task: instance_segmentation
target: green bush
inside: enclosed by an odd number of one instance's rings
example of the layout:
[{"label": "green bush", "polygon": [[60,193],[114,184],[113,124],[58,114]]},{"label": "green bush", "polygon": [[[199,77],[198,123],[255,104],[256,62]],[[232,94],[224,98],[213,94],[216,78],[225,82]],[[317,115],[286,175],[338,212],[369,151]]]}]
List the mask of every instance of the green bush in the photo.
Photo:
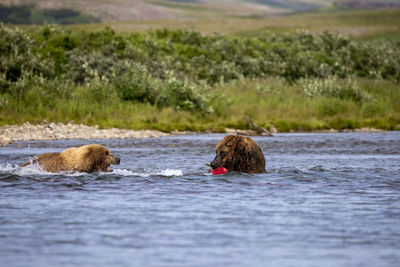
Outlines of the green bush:
[{"label": "green bush", "polygon": [[121,70],[115,70],[116,74],[113,76],[112,83],[119,97],[123,100],[135,101],[140,102],[146,103],[155,104],[158,93],[158,89],[159,85],[149,74],[145,68],[140,69],[140,65],[139,67],[132,68],[128,66],[126,72],[121,73]]},{"label": "green bush", "polygon": [[199,89],[197,86],[173,79],[171,79],[166,82],[165,88],[161,89],[156,99],[156,102],[159,107],[165,107],[169,106],[173,107],[177,109],[197,111],[208,112],[212,111],[212,109],[207,107],[207,98],[201,94]]},{"label": "green bush", "polygon": [[19,90],[13,92],[12,88],[14,83],[17,83],[20,79],[24,79],[29,76],[34,77],[42,77],[46,79],[54,79],[54,65],[52,60],[48,58],[44,58],[40,55],[36,53],[34,49],[37,44],[24,32],[16,28],[6,27],[0,24],[0,73],[2,74],[0,77],[0,93],[17,93],[15,94],[23,93]]},{"label": "green bush", "polygon": [[300,82],[305,94],[310,97],[323,96],[334,97],[346,100],[349,100],[357,102],[369,102],[374,101],[374,97],[362,90],[355,81],[354,79],[349,78],[342,80],[335,77],[331,77],[326,79],[305,79]]},{"label": "green bush", "polygon": [[[390,42],[361,42],[348,37],[327,32],[320,35],[313,35],[304,31],[293,34],[278,34],[265,33],[255,37],[238,36],[206,35],[194,31],[176,30],[160,30],[143,33],[120,34],[109,28],[98,32],[74,31],[51,25],[47,25],[26,30],[0,24],[0,100],[2,107],[15,100],[28,105],[38,104],[50,107],[57,101],[76,99],[80,96],[87,101],[102,103],[109,101],[119,101],[123,104],[131,102],[148,104],[156,108],[170,107],[176,110],[184,110],[202,115],[206,113],[227,117],[226,110],[229,106],[229,99],[213,90],[217,85],[226,84],[235,80],[246,80],[275,77],[293,84],[299,83],[304,95],[350,101],[357,104],[375,103],[375,97],[360,88],[354,80],[362,77],[400,82],[400,46]],[[319,116],[336,116],[337,110],[331,105],[321,105],[317,107]],[[277,122],[282,129],[304,129],[309,126],[292,123]],[[379,114],[380,110],[372,104],[364,108],[363,114]],[[23,102],[28,93],[33,103]],[[60,18],[70,12],[53,13]],[[250,112],[257,114],[259,109],[255,108]]]},{"label": "green bush", "polygon": [[108,57],[103,55],[96,51],[90,53],[76,49],[74,49],[66,54],[69,60],[68,66],[65,66],[66,73],[65,77],[66,79],[78,84],[86,83],[90,83],[92,79],[99,77],[104,78],[108,78],[111,76],[113,65],[116,60],[112,57]]}]

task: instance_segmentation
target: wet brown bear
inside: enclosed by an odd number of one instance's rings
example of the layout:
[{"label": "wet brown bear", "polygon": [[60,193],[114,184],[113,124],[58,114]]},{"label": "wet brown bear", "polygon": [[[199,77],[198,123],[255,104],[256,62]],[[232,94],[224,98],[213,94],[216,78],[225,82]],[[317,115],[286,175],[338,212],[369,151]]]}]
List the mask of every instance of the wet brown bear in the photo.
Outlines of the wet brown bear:
[{"label": "wet brown bear", "polygon": [[102,171],[112,171],[110,164],[120,164],[120,159],[115,156],[104,146],[96,144],[85,145],[85,146],[70,148],[65,150],[60,153],[44,153],[33,158],[33,159],[22,164],[21,167],[28,165],[32,163],[37,163],[43,167],[46,171],[51,172],[69,171],[88,172],[88,173]]},{"label": "wet brown bear", "polygon": [[224,167],[229,171],[234,171],[248,173],[261,173],[265,172],[265,158],[263,153],[261,149],[251,138],[238,135],[228,135],[223,138],[216,146],[216,155],[214,159],[210,165],[213,169]]}]

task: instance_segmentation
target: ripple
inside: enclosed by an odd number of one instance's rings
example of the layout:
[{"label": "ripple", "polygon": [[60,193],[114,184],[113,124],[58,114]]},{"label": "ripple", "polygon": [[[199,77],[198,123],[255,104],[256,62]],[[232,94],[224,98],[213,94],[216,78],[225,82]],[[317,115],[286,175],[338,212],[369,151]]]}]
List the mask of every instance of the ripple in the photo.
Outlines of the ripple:
[{"label": "ripple", "polygon": [[[266,154],[267,172],[260,174],[245,174],[235,172],[214,176],[203,163],[211,161],[215,153],[215,145],[224,135],[171,136],[167,138],[138,140],[134,139],[100,141],[121,158],[121,164],[113,167],[113,172],[88,173],[72,172],[48,173],[35,164],[22,168],[17,165],[26,154],[19,146],[0,148],[0,252],[5,266],[81,265],[196,266],[265,266],[266,261],[273,266],[342,266],[351,265],[398,266],[400,247],[398,232],[400,196],[399,170],[400,132],[375,134],[298,134],[290,135],[278,134],[273,138],[255,137]],[[45,142],[27,142],[32,145],[32,153],[50,152],[67,146],[83,145],[85,141],[62,140]],[[24,259],[26,264],[18,264],[18,259]]]}]

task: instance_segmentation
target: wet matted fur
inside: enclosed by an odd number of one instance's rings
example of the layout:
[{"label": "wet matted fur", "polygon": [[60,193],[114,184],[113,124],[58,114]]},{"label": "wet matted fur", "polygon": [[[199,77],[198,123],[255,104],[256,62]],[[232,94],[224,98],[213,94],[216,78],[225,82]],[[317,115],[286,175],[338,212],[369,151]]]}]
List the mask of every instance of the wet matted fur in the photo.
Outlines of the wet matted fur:
[{"label": "wet matted fur", "polygon": [[225,167],[229,171],[234,171],[248,173],[261,173],[265,172],[265,158],[263,153],[261,149],[251,138],[238,135],[228,135],[223,138],[216,146],[216,155],[214,159],[210,164],[213,169],[217,169],[221,167]]}]

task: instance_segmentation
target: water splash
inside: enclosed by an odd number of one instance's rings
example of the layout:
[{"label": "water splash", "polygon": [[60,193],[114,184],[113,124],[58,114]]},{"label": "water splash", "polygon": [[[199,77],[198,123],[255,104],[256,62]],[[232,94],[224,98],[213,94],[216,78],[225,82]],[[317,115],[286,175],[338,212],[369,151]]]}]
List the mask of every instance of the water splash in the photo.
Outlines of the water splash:
[{"label": "water splash", "polygon": [[171,169],[168,169],[164,170],[160,171],[162,172],[157,173],[157,175],[166,176],[182,176],[183,174],[182,170],[178,169],[177,170]]},{"label": "water splash", "polygon": [[4,164],[0,165],[0,173],[8,173],[13,171],[19,166],[15,165],[14,166],[9,163]]},{"label": "water splash", "polygon": [[24,167],[21,167],[17,165],[12,165],[9,163],[5,163],[7,164],[0,165],[0,173],[11,173],[22,176],[33,175],[38,175],[36,174],[45,175],[51,175],[53,174],[46,171],[38,164],[37,163],[28,165]]},{"label": "water splash", "polygon": [[169,177],[174,176],[182,176],[183,174],[182,170],[178,169],[167,169],[156,172],[152,171],[145,170],[145,169],[140,172],[130,170],[126,169],[114,169],[112,173],[115,174],[125,176],[132,176],[147,177],[155,175],[161,176],[165,176]]},{"label": "water splash", "polygon": [[[0,165],[0,173],[10,173],[15,174],[20,176],[39,175],[51,175],[76,176],[80,176],[86,173],[78,172],[63,172],[53,173],[45,171],[42,166],[36,163],[21,167],[17,165],[13,165],[9,163]],[[182,170],[178,169],[166,169],[158,171],[149,171],[144,169],[140,171],[135,171],[127,169],[114,169],[112,173],[106,172],[101,172],[98,174],[115,174],[123,176],[132,176],[147,177],[156,175],[159,176],[164,176],[168,177],[175,176],[183,176]]]},{"label": "water splash", "polygon": [[145,172],[136,172],[131,170],[125,169],[113,169],[112,175],[113,174],[115,174],[123,176],[133,176],[144,177],[148,177],[153,174],[150,173],[150,172],[143,171]]},{"label": "water splash", "polygon": [[48,172],[41,166],[37,163],[33,163],[23,167],[21,167],[17,165],[12,165],[9,163],[5,163],[7,164],[0,165],[0,173],[10,173],[15,174],[21,176],[42,175],[48,175],[55,176],[59,175],[66,176],[80,176],[85,173],[80,172],[66,171],[56,173]]}]

